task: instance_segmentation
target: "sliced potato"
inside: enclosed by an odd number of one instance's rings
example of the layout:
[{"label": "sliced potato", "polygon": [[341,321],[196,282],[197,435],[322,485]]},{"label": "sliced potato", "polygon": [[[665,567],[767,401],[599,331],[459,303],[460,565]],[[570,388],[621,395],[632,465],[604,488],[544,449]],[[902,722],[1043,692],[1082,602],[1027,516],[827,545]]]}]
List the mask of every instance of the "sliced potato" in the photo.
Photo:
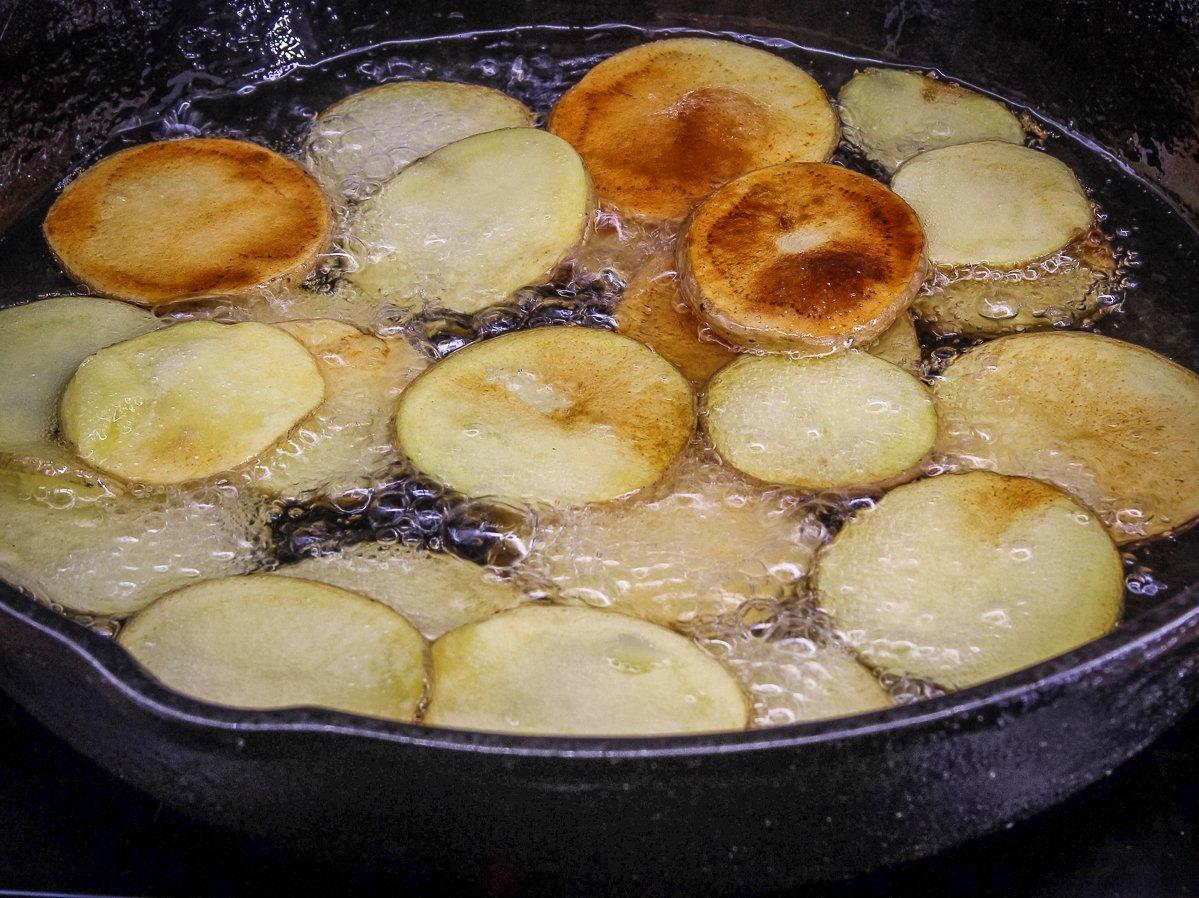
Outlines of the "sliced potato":
[{"label": "sliced potato", "polygon": [[1022,145],[1024,132],[1019,119],[1002,103],[956,84],[913,71],[869,68],[855,74],[838,93],[838,104],[846,139],[888,172],[892,172],[905,160],[925,151],[953,145],[990,140]]},{"label": "sliced potato", "polygon": [[919,374],[923,357],[918,335],[910,313],[904,312],[896,320],[876,341],[865,348],[871,354],[899,367],[912,374]]},{"label": "sliced potato", "polygon": [[688,452],[661,486],[625,500],[540,516],[529,553],[519,566],[522,577],[544,585],[559,600],[604,607],[666,625],[688,624],[729,611],[751,598],[781,597],[804,576],[824,530],[798,507],[796,498],[784,492],[767,490],[697,452]]},{"label": "sliced potato", "polygon": [[279,569],[276,574],[318,581],[360,593],[382,602],[400,613],[428,638],[434,639],[455,628],[485,618],[521,603],[524,598],[519,589],[487,572],[484,568],[446,553],[435,553],[395,544],[363,543],[345,548],[336,554],[313,557]]},{"label": "sliced potato", "polygon": [[914,312],[937,334],[985,337],[1037,329],[1078,325],[1102,312],[1103,296],[1115,272],[1115,262],[1110,243],[1096,232],[1053,257],[1010,271],[998,271],[984,266],[939,270],[932,281],[925,284],[913,305]]},{"label": "sliced potato", "polygon": [[568,143],[548,133],[529,128],[511,128],[470,137],[444,147],[403,171],[361,207],[351,227],[360,267],[351,277],[361,290],[409,305],[425,303],[469,313],[502,301],[518,289],[544,278],[583,236],[593,204],[591,185],[581,160]]},{"label": "sliced potato", "polygon": [[678,368],[696,389],[702,389],[713,374],[737,357],[737,352],[701,334],[702,325],[687,306],[678,289],[677,276],[666,259],[658,259],[646,266],[630,281],[616,310],[618,331],[645,344]]},{"label": "sliced potato", "polygon": [[83,614],[120,617],[138,610],[163,593],[203,578],[244,572],[261,563],[257,537],[260,519],[255,505],[227,490],[204,488],[158,496],[112,495],[106,490],[57,477],[0,470],[0,570],[4,578],[44,600]]},{"label": "sliced potato", "polygon": [[257,144],[220,138],[194,138],[145,144],[120,151],[89,168],[63,191],[48,213],[44,225],[45,236],[68,275],[99,293],[151,306],[196,296],[235,294],[276,279],[301,275],[313,267],[329,236],[332,217],[320,186],[301,166]]},{"label": "sliced potato", "polygon": [[277,327],[294,337],[314,355],[325,383],[325,398],[315,411],[288,437],[256,461],[250,475],[255,485],[272,493],[294,497],[317,489],[334,494],[361,482],[395,457],[391,423],[403,388],[425,365],[425,359],[403,339],[385,339],[365,334],[350,325],[327,319],[281,322]]},{"label": "sliced potato", "polygon": [[831,154],[839,139],[838,119],[820,85],[801,69],[773,54],[727,41],[683,37],[640,45],[600,62],[559,100],[551,116],[550,130],[569,141],[584,158],[601,198],[627,212],[656,218],[681,219],[703,197],[723,183],[754,169],[789,161],[823,161]]},{"label": "sliced potato", "polygon": [[424,639],[404,618],[382,604],[355,593],[314,582],[261,574],[205,581],[166,595],[132,618],[117,639],[149,672],[172,689],[215,704],[257,709],[311,706],[400,720],[412,719],[424,691]]},{"label": "sliced potato", "polygon": [[60,413],[63,435],[88,464],[127,480],[155,484],[183,483],[230,470],[270,447],[322,401],[326,388],[313,358],[296,339],[271,326],[255,323],[223,325],[207,321],[193,321],[160,330],[102,349],[82,363],[63,393]]},{"label": "sliced potato", "polygon": [[816,581],[819,599],[847,640],[869,664],[889,672],[923,678],[948,688],[958,688],[998,677],[1065,652],[1105,634],[1116,624],[1121,607],[1123,583],[1121,557],[1099,520],[1054,487],[1032,480],[979,471],[922,480],[890,491],[875,506],[848,523],[818,558]]},{"label": "sliced potato", "polygon": [[942,424],[937,448],[950,462],[1032,477],[1058,484],[1103,518],[1118,543],[1130,542],[1175,531],[1199,517],[1199,376],[1143,347],[1085,332],[1048,332],[1008,336],[980,346],[955,359],[934,387]]},{"label": "sliced potato", "polygon": [[686,380],[674,367],[637,341],[609,332],[579,327],[551,327],[515,332],[470,345],[437,362],[404,390],[396,418],[398,446],[418,468],[465,494],[570,505],[604,501],[638,490],[658,480],[686,445],[695,424],[694,396]]},{"label": "sliced potato", "polygon": [[736,346],[827,353],[872,342],[896,320],[916,295],[924,275],[923,234],[915,213],[901,198],[873,179],[836,165],[795,163],[754,171],[716,190],[699,205],[688,222],[678,248],[678,263],[684,294],[701,318]]},{"label": "sliced potato", "polygon": [[890,482],[908,473],[931,451],[937,434],[937,416],[930,393],[919,380],[894,365],[858,350],[829,357],[798,359],[775,356],[748,356],[733,363],[711,379],[707,395],[705,422],[715,447],[726,462],[759,480],[819,490],[863,487]]},{"label": "sliced potato", "polygon": [[523,103],[489,87],[440,81],[406,81],[375,86],[349,95],[324,110],[315,119],[306,141],[306,154],[319,181],[335,196],[346,194],[360,198],[364,181],[382,182],[392,178],[412,162],[448,144],[481,133],[503,129],[533,126],[535,116]]},{"label": "sliced potato", "polygon": [[984,141],[935,149],[908,160],[895,172],[891,187],[915,209],[926,234],[928,256],[936,264],[951,266],[984,263],[1000,266],[1014,266],[1053,254],[1089,230],[1095,222],[1092,206],[1073,172],[1059,160],[1043,152],[999,141]]},{"label": "sliced potato", "polygon": [[465,729],[547,735],[629,736],[744,729],[749,705],[733,677],[692,642],[668,629],[624,616],[581,608],[529,605],[456,630],[440,638],[433,646],[433,684],[425,723]]}]

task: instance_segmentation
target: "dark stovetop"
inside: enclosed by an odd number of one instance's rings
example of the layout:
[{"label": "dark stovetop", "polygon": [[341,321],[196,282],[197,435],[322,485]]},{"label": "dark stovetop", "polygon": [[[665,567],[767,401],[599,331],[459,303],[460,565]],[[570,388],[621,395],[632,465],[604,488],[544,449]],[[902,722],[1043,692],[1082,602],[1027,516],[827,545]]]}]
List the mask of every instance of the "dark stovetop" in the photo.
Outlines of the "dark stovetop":
[{"label": "dark stovetop", "polygon": [[[0,694],[0,892],[6,889],[116,895],[318,895],[394,893],[394,877],[367,868],[359,858],[337,869],[313,868],[270,847],[193,822],[123,784],[75,753]],[[1155,745],[1102,782],[1062,806],[1003,832],[934,858],[842,884],[803,891],[804,898],[849,898],[853,896],[1035,896],[1039,898],[1182,898],[1199,895],[1199,712],[1192,713]]]}]

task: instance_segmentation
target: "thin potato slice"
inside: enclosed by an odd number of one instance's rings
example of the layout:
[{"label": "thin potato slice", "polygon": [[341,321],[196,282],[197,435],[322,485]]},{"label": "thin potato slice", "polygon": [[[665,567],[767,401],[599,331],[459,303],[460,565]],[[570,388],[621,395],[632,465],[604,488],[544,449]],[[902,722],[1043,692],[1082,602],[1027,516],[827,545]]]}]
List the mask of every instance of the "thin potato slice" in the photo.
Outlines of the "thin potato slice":
[{"label": "thin potato slice", "polygon": [[380,85],[357,92],[334,103],[317,116],[306,140],[306,152],[317,178],[330,193],[361,198],[365,181],[387,181],[416,160],[448,144],[478,134],[508,128],[533,126],[535,116],[523,103],[489,87],[438,81],[408,81]]},{"label": "thin potato slice", "polygon": [[751,170],[788,161],[823,161],[831,154],[839,139],[838,119],[820,85],[798,67],[767,52],[726,41],[682,37],[640,45],[599,63],[558,101],[550,120],[550,130],[569,141],[584,158],[601,198],[629,213],[656,218],[682,219],[703,196],[724,183]]},{"label": "thin potato slice", "polygon": [[919,374],[923,357],[918,335],[911,314],[906,311],[873,343],[865,348],[870,354],[893,364],[912,374]]},{"label": "thin potato slice", "polygon": [[693,212],[678,247],[678,262],[684,294],[699,316],[735,345],[771,350],[795,350],[824,353],[873,342],[910,304],[924,276],[923,234],[915,213],[902,199],[875,180],[835,165],[795,163],[754,171],[716,190]]},{"label": "thin potato slice", "polygon": [[439,639],[433,646],[433,685],[425,723],[464,729],[546,735],[632,736],[744,729],[749,705],[735,680],[718,662],[687,639],[667,629],[622,615],[573,607],[528,606],[455,630]]},{"label": "thin potato slice", "polygon": [[571,505],[603,501],[638,490],[658,480],[686,445],[695,424],[694,396],[686,380],[673,366],[636,341],[613,333],[578,327],[553,327],[511,333],[468,346],[439,361],[409,385],[402,396],[396,419],[398,446],[419,469],[470,495]]},{"label": "thin potato slice", "polygon": [[857,73],[839,92],[838,103],[846,139],[888,172],[892,172],[904,161],[920,153],[947,146],[987,140],[996,140],[1018,145],[1023,143],[1024,132],[1019,119],[1000,102],[956,84],[913,71],[868,68]]},{"label": "thin potato slice", "polygon": [[196,296],[235,294],[276,279],[302,275],[312,268],[330,236],[331,216],[324,194],[313,178],[298,164],[254,143],[218,138],[197,138],[144,144],[123,150],[98,162],[68,186],[52,206],[44,223],[45,238],[69,275],[99,293],[151,306]]},{"label": "thin potato slice", "polygon": [[282,322],[275,326],[294,337],[314,355],[325,383],[325,399],[292,435],[257,460],[250,476],[257,487],[278,495],[295,496],[318,489],[333,494],[357,484],[394,458],[392,421],[402,388],[425,366],[425,359],[403,339],[385,339],[368,335],[347,324],[327,319]]},{"label": "thin potato slice", "polygon": [[87,463],[128,481],[176,485],[233,469],[271,446],[322,401],[326,389],[314,359],[296,339],[271,326],[255,323],[223,325],[207,321],[195,321],[160,330],[102,349],[82,363],[63,394],[60,412],[63,434]]},{"label": "thin potato slice", "polygon": [[1123,592],[1121,557],[1099,521],[1059,490],[1041,482],[980,472],[934,477],[897,488],[845,526],[818,559],[816,582],[819,599],[848,641],[870,665],[893,673],[919,677],[951,689],[989,680],[1053,657],[1106,634],[1118,620]]},{"label": "thin potato slice", "polygon": [[796,498],[781,490],[767,490],[696,452],[688,452],[662,486],[624,500],[539,516],[529,552],[519,567],[521,577],[543,585],[558,600],[611,609],[665,625],[692,624],[731,611],[750,598],[782,598],[805,574],[824,530],[814,519],[800,511]]},{"label": "thin potato slice", "polygon": [[1104,519],[1117,543],[1126,543],[1175,531],[1199,517],[1199,377],[1146,348],[1090,333],[1053,332],[1013,335],[976,347],[953,362],[933,387],[942,421],[937,450],[951,462],[1033,477],[1059,485]]},{"label": "thin potato slice", "polygon": [[201,700],[234,707],[260,709],[312,706],[399,720],[411,720],[424,690],[424,640],[400,614],[364,596],[319,583],[261,574],[205,581],[164,596],[134,617],[117,639],[153,676],[171,688]]},{"label": "thin potato slice", "polygon": [[932,150],[907,160],[892,177],[892,188],[914,208],[925,231],[929,259],[940,265],[952,266],[985,263],[997,266],[1014,266],[1051,255],[1089,230],[1094,224],[1093,208],[1073,172],[1059,160],[1043,152],[999,141],[983,141]]},{"label": "thin potato slice", "polygon": [[529,128],[511,128],[470,137],[444,147],[404,170],[361,207],[352,227],[360,269],[351,278],[366,293],[387,296],[404,305],[426,303],[469,313],[502,301],[518,289],[544,278],[583,236],[593,204],[591,185],[581,160],[568,143],[545,132]]},{"label": "thin potato slice", "polygon": [[814,489],[861,488],[890,482],[908,473],[931,451],[937,434],[937,416],[930,393],[919,380],[894,365],[858,350],[829,357],[797,359],[775,356],[752,356],[738,360],[714,377],[708,388],[705,416],[706,427],[718,452],[728,464],[760,480]]},{"label": "thin potato slice", "polygon": [[479,566],[445,553],[434,553],[399,545],[363,543],[345,548],[336,554],[313,557],[279,569],[276,574],[322,582],[368,596],[398,611],[427,638],[434,639],[453,629],[519,605],[525,598],[517,587],[500,580]]}]

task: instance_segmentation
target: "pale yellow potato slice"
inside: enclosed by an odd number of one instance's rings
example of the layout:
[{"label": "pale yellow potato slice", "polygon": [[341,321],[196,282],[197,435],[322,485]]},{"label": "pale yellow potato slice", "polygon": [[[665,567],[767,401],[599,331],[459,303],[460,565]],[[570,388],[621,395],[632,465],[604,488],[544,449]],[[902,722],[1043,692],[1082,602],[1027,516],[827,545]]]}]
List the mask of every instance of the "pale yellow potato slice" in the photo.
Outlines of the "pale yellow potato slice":
[{"label": "pale yellow potato slice", "polygon": [[0,570],[5,580],[22,587],[40,599],[82,614],[119,617],[135,612],[160,595],[201,578],[245,572],[261,563],[259,540],[263,517],[248,498],[210,487],[150,496],[112,495],[107,490],[56,477],[0,469]]},{"label": "pale yellow potato slice", "polygon": [[876,341],[865,348],[871,354],[899,367],[912,374],[919,374],[923,357],[918,335],[911,314],[905,311],[895,321]]},{"label": "pale yellow potato slice", "polygon": [[335,554],[308,558],[276,570],[279,575],[318,581],[360,593],[388,605],[407,619],[427,638],[436,639],[448,631],[516,606],[525,600],[520,590],[477,565],[445,553],[436,553],[399,545],[363,543],[344,548]]},{"label": "pale yellow potato slice", "polygon": [[237,467],[272,445],[317,406],[325,395],[325,386],[314,359],[295,338],[274,327],[252,322],[224,325],[208,321],[193,321],[160,330],[102,349],[81,364],[63,394],[60,410],[63,435],[89,465],[127,480],[155,484],[173,484],[196,480]]},{"label": "pale yellow potato slice", "polygon": [[911,158],[894,173],[891,187],[914,208],[924,229],[929,260],[940,265],[952,266],[985,263],[997,266],[1014,266],[1051,255],[1086,232],[1095,224],[1092,206],[1073,172],[1064,163],[1046,153],[1000,141],[984,141],[935,149]]},{"label": "pale yellow potato slice", "polygon": [[1002,103],[956,84],[913,71],[869,68],[855,74],[842,88],[838,96],[838,105],[846,139],[888,172],[892,172],[905,160],[922,152],[947,146],[986,140],[996,140],[1018,145],[1023,143],[1024,132],[1019,119]]},{"label": "pale yellow potato slice", "polygon": [[876,180],[836,165],[794,163],[754,171],[716,190],[697,207],[687,224],[678,247],[678,268],[684,295],[698,315],[734,345],[760,349],[829,353],[874,342],[911,303],[925,274],[924,239],[916,214],[902,199]]},{"label": "pale yellow potato slice", "polygon": [[674,367],[640,343],[618,334],[581,327],[549,327],[510,333],[460,349],[432,366],[404,390],[396,418],[398,446],[417,468],[468,495],[572,505],[603,501],[636,491],[658,480],[686,445],[695,424],[694,396],[686,380]]},{"label": "pale yellow potato slice", "polygon": [[392,421],[403,387],[427,365],[422,355],[402,339],[385,339],[365,334],[351,325],[327,319],[281,322],[276,326],[295,338],[313,354],[325,383],[325,400],[288,437],[256,460],[250,472],[251,481],[259,488],[275,494],[294,497],[318,489],[333,494],[357,484],[394,458]]},{"label": "pale yellow potato slice", "polygon": [[628,213],[656,218],[681,219],[711,190],[747,171],[789,161],[823,161],[832,153],[839,139],[838,119],[821,86],[798,67],[768,52],[726,41],[700,38],[683,38],[646,43],[615,55],[594,67],[556,103],[549,129],[570,142],[584,158],[601,199]]},{"label": "pale yellow potato slice", "polygon": [[418,159],[450,143],[478,134],[502,129],[532,126],[536,117],[523,103],[494,89],[482,86],[440,81],[407,81],[380,85],[351,94],[326,108],[315,118],[305,144],[306,155],[318,180],[332,195],[362,198],[364,183],[387,181]]},{"label": "pale yellow potato slice", "polygon": [[942,424],[937,449],[951,463],[1028,476],[1056,483],[1100,516],[1120,544],[1176,531],[1199,517],[1199,376],[1144,347],[1089,333],[1047,332],[1008,336],[977,347],[955,360],[933,386]]},{"label": "pale yellow potato slice", "polygon": [[521,578],[542,585],[555,599],[611,609],[665,625],[690,624],[733,610],[750,598],[780,598],[804,576],[824,531],[814,519],[799,508],[797,498],[783,491],[766,489],[700,453],[688,451],[662,485],[624,500],[539,516],[528,553],[517,568]]},{"label": "pale yellow potato slice", "polygon": [[625,616],[579,607],[542,606],[519,608],[448,633],[433,644],[433,685],[425,718],[427,724],[473,730],[548,735],[633,736],[744,729],[750,706],[736,681],[718,662],[689,640],[665,628]]},{"label": "pale yellow potato slice", "polygon": [[923,678],[950,689],[987,681],[1069,651],[1110,631],[1119,617],[1123,592],[1122,558],[1099,520],[1053,486],[1037,481],[978,471],[922,480],[891,490],[877,504],[848,523],[819,557],[815,577],[819,600],[848,642],[872,666],[893,673]]},{"label": "pale yellow potato slice", "polygon": [[579,157],[565,140],[532,128],[511,128],[466,138],[441,148],[400,173],[360,207],[351,228],[358,269],[350,277],[361,290],[406,305],[429,304],[469,313],[504,300],[518,289],[544,279],[564,256],[581,241],[593,206],[591,183]]},{"label": "pale yellow potato slice", "polygon": [[728,464],[760,480],[817,490],[870,487],[910,474],[929,453],[937,436],[937,416],[929,390],[918,380],[895,365],[861,351],[853,350],[828,357],[797,359],[775,356],[748,356],[723,369],[710,383],[703,417],[716,450]]},{"label": "pale yellow potato slice", "polygon": [[216,704],[255,709],[313,706],[399,720],[411,720],[424,691],[424,639],[401,615],[366,597],[325,584],[258,574],[205,581],[163,596],[134,617],[119,633],[118,640],[149,672],[173,690]]},{"label": "pale yellow potato slice", "polygon": [[268,149],[249,142],[219,138],[196,138],[144,144],[126,149],[99,161],[67,186],[48,213],[43,227],[48,243],[69,275],[99,293],[151,306],[196,296],[237,294],[270,281],[301,276],[313,267],[330,238],[331,214],[320,186],[301,166]]}]

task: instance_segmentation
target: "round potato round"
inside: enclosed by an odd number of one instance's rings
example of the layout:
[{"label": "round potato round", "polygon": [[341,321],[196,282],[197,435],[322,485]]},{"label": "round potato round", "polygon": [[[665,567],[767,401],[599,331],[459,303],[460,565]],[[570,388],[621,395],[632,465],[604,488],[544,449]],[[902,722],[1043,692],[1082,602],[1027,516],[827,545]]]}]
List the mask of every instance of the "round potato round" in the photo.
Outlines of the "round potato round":
[{"label": "round potato round", "polygon": [[909,307],[925,274],[922,225],[908,204],[878,181],[832,164],[794,163],[754,171],[716,190],[692,214],[678,248],[678,264],[684,294],[697,313],[734,345],[763,349],[827,353],[874,341]]},{"label": "round potato round", "polygon": [[713,658],[689,640],[665,628],[622,615],[582,608],[543,606],[526,606],[456,630],[439,639],[433,646],[433,684],[425,723],[474,730],[546,735],[632,736],[744,729],[750,706],[734,678]]},{"label": "round potato round", "polygon": [[324,194],[314,179],[299,165],[263,147],[248,142],[217,138],[193,138],[145,144],[123,150],[98,162],[68,186],[52,206],[44,222],[44,235],[68,274],[98,293],[152,306],[197,296],[235,294],[279,278],[307,273],[330,237],[331,216]]},{"label": "round potato round", "polygon": [[984,263],[995,265],[1015,265],[1048,256],[1075,240],[1095,224],[1092,206],[1074,174],[1063,162],[1043,152],[1001,141],[983,141],[936,149],[912,158],[896,170],[891,187],[914,208],[926,233],[928,257],[935,263],[948,266]]},{"label": "round potato round", "polygon": [[1063,653],[1107,633],[1118,620],[1124,590],[1121,557],[1099,521],[1058,489],[1038,481],[978,471],[930,478],[896,488],[884,496],[875,507],[850,521],[818,558],[815,580],[819,599],[848,641],[868,664],[893,673],[923,678],[948,688],[958,688],[998,677]]},{"label": "round potato round", "polygon": [[1199,518],[1199,376],[1144,347],[1090,333],[1044,332],[1008,336],[979,346],[955,360],[933,386],[942,423],[937,449],[952,462],[1050,481],[1070,493],[1104,519],[1118,543],[1128,543],[1178,530]]},{"label": "round potato round", "polygon": [[937,416],[930,393],[918,379],[890,363],[859,350],[827,357],[796,359],[777,356],[749,356],[735,362],[716,375],[709,385],[705,410],[706,427],[718,452],[728,464],[762,481],[816,489],[862,488],[887,482],[907,474],[931,451],[937,434]]},{"label": "round potato round", "polygon": [[398,445],[416,467],[464,494],[567,505],[604,501],[638,490],[658,480],[686,445],[695,424],[694,397],[688,382],[674,367],[639,342],[610,332],[578,327],[550,327],[511,333],[463,348],[435,364],[405,388],[396,418]]},{"label": "round potato round", "polygon": [[424,639],[403,617],[374,600],[322,583],[258,574],[205,581],[163,596],[134,617],[121,631],[117,641],[166,686],[196,698],[231,707],[259,709],[312,706],[398,720],[412,720],[424,689]]},{"label": "round potato round", "polygon": [[789,161],[823,161],[831,154],[839,138],[838,119],[821,86],[801,69],[773,54],[727,41],[683,37],[645,44],[618,54],[598,64],[559,100],[551,117],[550,130],[570,142],[584,158],[601,198],[627,212],[654,218],[682,219],[703,196],[722,184],[752,169]]},{"label": "round potato round", "polygon": [[81,364],[63,394],[59,413],[63,435],[88,464],[126,480],[152,484],[176,484],[200,479],[235,468],[271,446],[322,401],[326,387],[313,358],[298,341],[275,327],[251,322],[227,325],[195,320],[160,330],[102,349]]}]

